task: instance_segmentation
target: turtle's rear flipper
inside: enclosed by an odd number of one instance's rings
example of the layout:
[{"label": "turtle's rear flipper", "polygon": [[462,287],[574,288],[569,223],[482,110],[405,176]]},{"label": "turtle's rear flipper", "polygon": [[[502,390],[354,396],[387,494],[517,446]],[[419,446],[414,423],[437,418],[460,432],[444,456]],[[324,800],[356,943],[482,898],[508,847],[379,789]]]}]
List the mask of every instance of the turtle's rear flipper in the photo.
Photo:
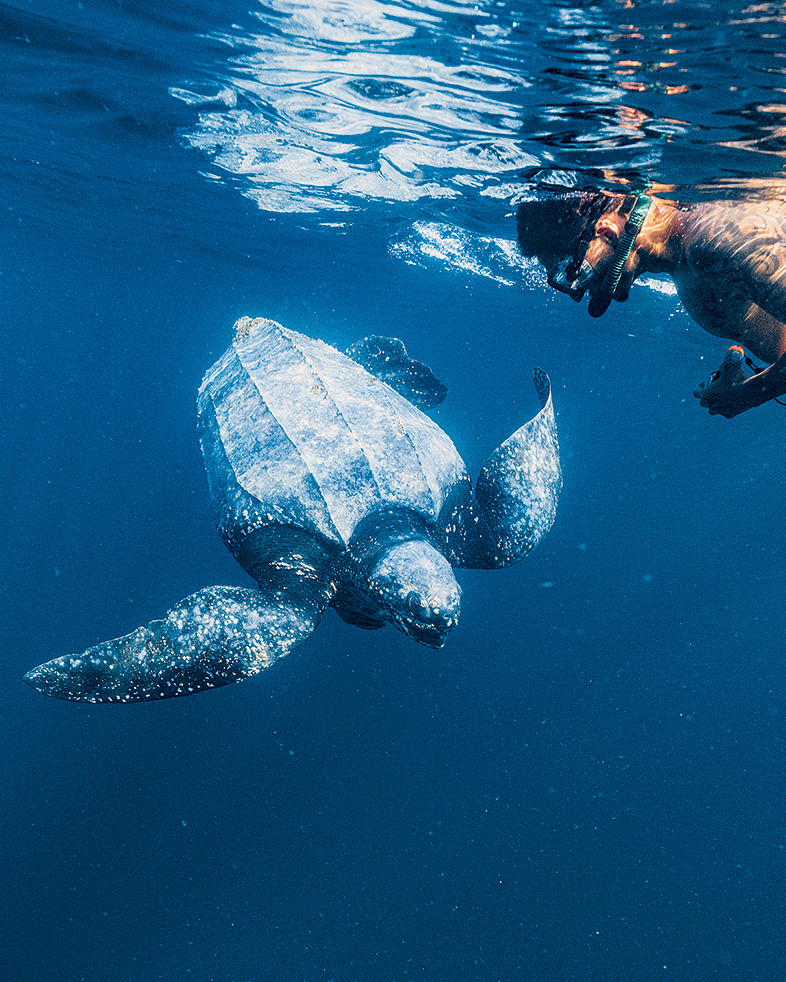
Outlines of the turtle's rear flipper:
[{"label": "turtle's rear flipper", "polygon": [[490,456],[480,473],[475,492],[481,513],[482,551],[488,565],[502,567],[517,562],[537,545],[553,524],[562,483],[558,444],[549,377],[537,367],[534,372],[534,382],[542,407],[536,416],[521,427]]},{"label": "turtle's rear flipper", "polygon": [[210,587],[187,597],[173,608],[164,620],[156,620],[126,636],[97,645],[80,654],[59,657],[33,669],[24,676],[24,681],[45,695],[68,700],[87,702],[139,702],[185,695],[235,682],[260,672],[302,640],[314,625],[296,621],[291,611],[271,603],[254,590],[234,587]]}]

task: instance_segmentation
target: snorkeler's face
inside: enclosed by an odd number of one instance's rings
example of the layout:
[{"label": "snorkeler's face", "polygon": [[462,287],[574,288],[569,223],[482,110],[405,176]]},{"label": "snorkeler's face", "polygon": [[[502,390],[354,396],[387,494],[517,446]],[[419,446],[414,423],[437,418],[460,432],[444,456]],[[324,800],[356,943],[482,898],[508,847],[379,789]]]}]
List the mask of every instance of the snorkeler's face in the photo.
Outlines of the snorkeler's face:
[{"label": "snorkeler's face", "polygon": [[[549,285],[579,302],[588,290],[592,299],[602,293],[605,275],[612,263],[626,223],[626,196],[617,195],[603,198],[599,204],[602,209],[576,243],[573,256],[539,253],[539,258],[547,271]],[[635,274],[636,259],[631,255],[615,292],[615,299],[626,299]],[[608,305],[609,297],[602,309]]]},{"label": "snorkeler's face", "polygon": [[[606,273],[614,258],[617,247],[625,225],[626,218],[618,210],[603,215],[596,224],[595,233],[587,248],[586,261],[592,268],[594,273],[588,284],[590,296],[594,297],[602,288]],[[613,298],[618,301],[627,300],[630,289],[636,277],[640,261],[640,251],[634,247],[628,257]]]}]

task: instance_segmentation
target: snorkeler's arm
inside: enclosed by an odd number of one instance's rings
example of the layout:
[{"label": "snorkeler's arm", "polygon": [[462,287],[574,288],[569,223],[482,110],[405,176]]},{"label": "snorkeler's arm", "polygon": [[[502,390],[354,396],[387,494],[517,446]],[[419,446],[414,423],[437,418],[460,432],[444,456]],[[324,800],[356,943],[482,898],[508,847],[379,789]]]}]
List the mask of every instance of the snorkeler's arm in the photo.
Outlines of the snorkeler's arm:
[{"label": "snorkeler's arm", "polygon": [[743,349],[735,345],[730,348],[721,367],[706,384],[701,382],[694,392],[694,396],[700,399],[700,404],[709,410],[709,414],[720,415],[730,418],[773,399],[786,394],[786,354],[782,355],[773,365],[747,378],[741,366],[745,355]]},{"label": "snorkeler's arm", "polygon": [[742,359],[733,354],[737,348],[731,348],[721,368],[706,385],[702,383],[693,393],[711,413],[731,417],[786,393],[786,356],[783,352],[782,325],[786,323],[786,221],[778,215],[739,206],[726,206],[715,203],[696,207],[691,213],[685,237],[685,254],[693,273],[712,286],[706,293],[715,294],[715,315],[722,319],[724,307],[740,309],[738,305],[754,304],[773,319],[769,325],[749,323],[747,330],[729,321],[727,338],[737,336],[757,354],[766,357],[762,348],[773,350],[774,363],[748,378],[742,370]]}]

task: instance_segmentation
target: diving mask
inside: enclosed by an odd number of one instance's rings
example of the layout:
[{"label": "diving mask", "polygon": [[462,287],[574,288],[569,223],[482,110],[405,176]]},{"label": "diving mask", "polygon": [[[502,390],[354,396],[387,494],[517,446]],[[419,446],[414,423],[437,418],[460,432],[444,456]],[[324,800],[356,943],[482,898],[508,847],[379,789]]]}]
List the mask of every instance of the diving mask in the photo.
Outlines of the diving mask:
[{"label": "diving mask", "polygon": [[568,295],[577,302],[581,301],[595,273],[594,269],[585,258],[590,243],[595,234],[596,223],[605,209],[608,199],[599,193],[583,220],[583,226],[573,256],[558,263],[555,270],[549,273],[548,282],[553,288]]},{"label": "diving mask", "polygon": [[548,274],[548,284],[555,289],[568,295],[577,302],[581,301],[587,288],[595,274],[594,268],[583,257],[577,269],[575,258],[567,259],[560,263],[555,272]]}]

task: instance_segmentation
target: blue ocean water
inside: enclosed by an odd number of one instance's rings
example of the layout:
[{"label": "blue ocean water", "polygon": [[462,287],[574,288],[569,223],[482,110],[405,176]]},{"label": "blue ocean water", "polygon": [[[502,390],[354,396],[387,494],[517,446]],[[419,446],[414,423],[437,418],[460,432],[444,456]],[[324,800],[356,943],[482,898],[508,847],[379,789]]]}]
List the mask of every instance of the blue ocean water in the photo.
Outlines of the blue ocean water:
[{"label": "blue ocean water", "polygon": [[[690,393],[726,350],[689,319],[665,280],[638,285],[600,321],[548,288],[538,268],[516,256],[512,200],[532,167],[583,168],[652,181],[683,197],[766,194],[782,182],[784,27],[782,4],[560,0],[544,3],[341,0],[72,2],[53,5],[33,1],[0,4],[2,240],[3,570],[0,817],[3,977],[16,982],[260,982],[436,982],[722,980],[765,982],[784,978],[784,738],[786,734],[784,409],[772,403],[729,421],[706,415]],[[450,386],[448,399],[434,413],[476,474],[488,454],[537,407],[530,370],[539,363],[553,378],[565,484],[554,529],[524,564],[504,571],[462,571],[463,619],[443,650],[426,650],[392,629],[362,632],[329,613],[304,646],[255,680],[182,699],[132,706],[86,706],[45,699],[20,682],[31,666],[132,630],[206,584],[249,584],[214,532],[195,426],[195,393],[204,372],[228,345],[234,320],[246,314],[267,316],[341,346],[369,333],[397,335]]]}]

